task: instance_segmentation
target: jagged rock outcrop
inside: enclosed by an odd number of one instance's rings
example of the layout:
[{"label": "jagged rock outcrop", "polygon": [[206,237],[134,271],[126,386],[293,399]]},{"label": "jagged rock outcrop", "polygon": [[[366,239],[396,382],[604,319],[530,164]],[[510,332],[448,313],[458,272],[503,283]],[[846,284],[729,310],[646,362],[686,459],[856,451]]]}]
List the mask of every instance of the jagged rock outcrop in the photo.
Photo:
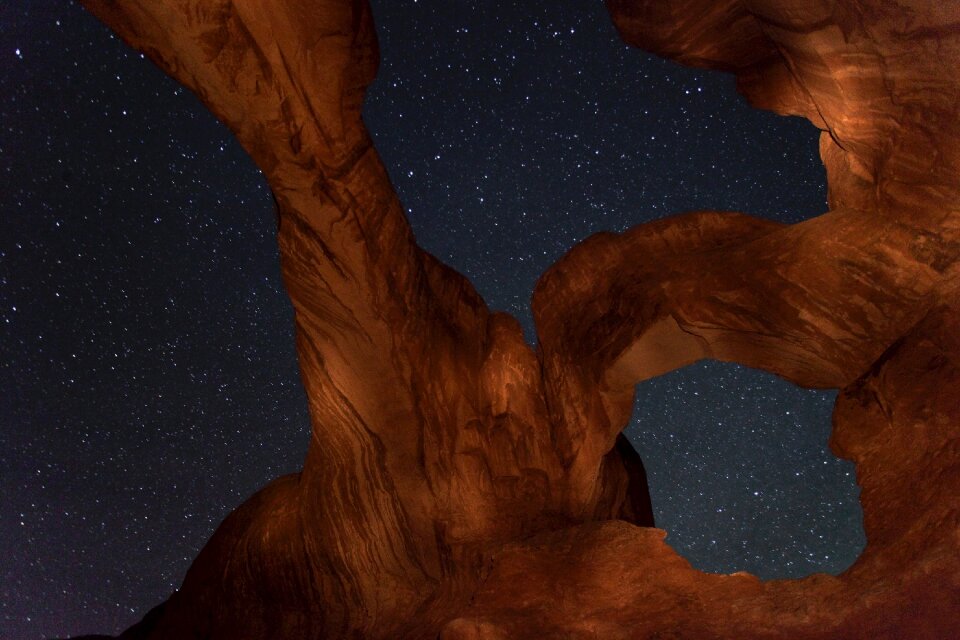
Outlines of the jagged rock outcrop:
[{"label": "jagged rock outcrop", "polygon": [[[543,276],[533,298],[540,343],[537,354],[525,344],[516,320],[490,311],[464,278],[419,249],[359,116],[365,88],[375,74],[378,55],[369,9],[363,0],[84,0],[85,6],[192,91],[231,129],[264,172],[277,198],[282,269],[296,313],[298,351],[314,432],[302,473],[275,480],[227,518],[192,566],[181,590],[126,636],[141,638],[320,638],[731,637],[944,637],[960,625],[960,394],[960,305],[957,259],[960,254],[960,78],[957,16],[930,3],[785,0],[609,0],[610,12],[626,41],[690,64],[736,72],[741,90],[757,106],[808,117],[825,131],[821,149],[829,173],[830,212],[789,228],[737,214],[702,212],[666,219],[617,235],[601,233],[575,248]],[[803,385],[843,387],[835,414],[834,448],[857,463],[869,545],[860,560],[843,576],[763,583],[748,575],[710,576],[694,571],[667,546],[652,520],[642,463],[620,432],[628,419],[634,383],[704,357],[733,360],[775,372]]]}]

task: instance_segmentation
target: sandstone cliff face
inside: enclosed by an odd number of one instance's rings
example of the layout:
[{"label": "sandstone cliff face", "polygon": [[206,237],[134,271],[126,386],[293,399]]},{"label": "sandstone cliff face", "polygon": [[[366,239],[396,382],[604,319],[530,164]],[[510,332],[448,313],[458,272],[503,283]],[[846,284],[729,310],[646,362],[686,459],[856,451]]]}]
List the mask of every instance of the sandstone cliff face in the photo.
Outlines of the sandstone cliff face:
[{"label": "sandstone cliff face", "polygon": [[[607,2],[625,40],[683,62],[737,72],[741,89],[756,106],[807,116],[825,131],[821,148],[828,171],[831,212],[788,228],[741,215],[700,212],[643,225],[621,235],[601,234],[573,249],[543,276],[533,298],[540,343],[537,354],[525,345],[516,320],[490,311],[465,279],[419,249],[359,117],[364,90],[376,71],[377,51],[369,9],[362,0],[83,1],[88,8],[200,97],[233,131],[264,172],[278,200],[282,272],[296,312],[298,352],[314,430],[303,472],[275,481],[229,516],[197,559],[179,592],[127,636],[149,638],[257,638],[788,637],[942,637],[960,624],[960,447],[958,255],[960,251],[960,97],[958,25],[948,10],[918,1],[863,6],[858,2],[664,0]],[[803,385],[843,387],[835,414],[834,448],[857,463],[869,547],[844,576],[763,583],[748,575],[710,576],[694,571],[666,545],[652,519],[642,464],[620,433],[629,416],[633,383],[705,357],[733,360],[778,373]]]}]

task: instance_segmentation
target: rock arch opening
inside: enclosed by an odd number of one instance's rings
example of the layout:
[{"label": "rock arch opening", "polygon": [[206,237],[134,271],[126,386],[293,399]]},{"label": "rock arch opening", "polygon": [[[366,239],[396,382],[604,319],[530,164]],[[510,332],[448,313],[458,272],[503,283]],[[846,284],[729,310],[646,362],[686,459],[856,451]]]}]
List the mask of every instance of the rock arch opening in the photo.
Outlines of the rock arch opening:
[{"label": "rock arch opening", "polygon": [[756,109],[737,93],[733,75],[685,67],[623,44],[602,3],[496,2],[468,6],[432,1],[415,5],[375,0],[371,3],[378,30],[381,65],[364,103],[364,118],[421,246],[468,277],[492,309],[507,311],[519,319],[531,344],[537,341],[530,308],[531,294],[539,277],[576,244],[599,232],[616,232],[681,212],[706,209],[738,211],[792,225],[826,211],[826,175],[818,153],[818,130],[807,120]]},{"label": "rock arch opening", "polygon": [[818,572],[838,574],[854,563],[866,543],[854,463],[834,457],[827,446],[836,391],[803,389],[770,373],[732,363],[702,361],[638,384],[631,422],[624,432],[644,460],[657,527],[668,531],[667,541],[696,568],[709,573],[749,572],[763,579],[797,578]]}]

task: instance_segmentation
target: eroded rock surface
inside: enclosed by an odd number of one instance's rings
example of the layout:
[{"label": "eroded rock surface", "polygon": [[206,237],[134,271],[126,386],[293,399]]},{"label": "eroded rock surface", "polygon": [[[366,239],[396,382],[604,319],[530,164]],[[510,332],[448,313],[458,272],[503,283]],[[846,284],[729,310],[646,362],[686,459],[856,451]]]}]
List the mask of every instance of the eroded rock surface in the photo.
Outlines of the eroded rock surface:
[{"label": "eroded rock surface", "polygon": [[[960,28],[950,4],[795,0],[609,0],[611,14],[626,41],[687,63],[736,72],[741,90],[756,106],[808,117],[824,131],[820,150],[828,170],[831,211],[801,224],[785,227],[738,214],[701,212],[660,220],[620,235],[600,234],[579,245],[543,275],[533,298],[540,350],[529,349],[514,318],[489,311],[467,280],[419,249],[359,116],[365,88],[374,76],[378,57],[370,10],[363,0],[84,0],[85,6],[192,91],[229,126],[263,171],[277,197],[282,270],[296,313],[298,353],[314,431],[303,472],[274,481],[227,518],[192,566],[181,590],[126,636],[140,638],[407,638],[884,637],[940,638],[960,627],[960,342],[960,298],[957,293],[960,222]],[[857,463],[869,546],[844,575],[762,583],[751,575],[711,576],[692,570],[663,540],[652,519],[643,466],[620,432],[628,421],[634,384],[707,356],[771,370],[802,385],[843,387],[835,413],[834,448]]]}]

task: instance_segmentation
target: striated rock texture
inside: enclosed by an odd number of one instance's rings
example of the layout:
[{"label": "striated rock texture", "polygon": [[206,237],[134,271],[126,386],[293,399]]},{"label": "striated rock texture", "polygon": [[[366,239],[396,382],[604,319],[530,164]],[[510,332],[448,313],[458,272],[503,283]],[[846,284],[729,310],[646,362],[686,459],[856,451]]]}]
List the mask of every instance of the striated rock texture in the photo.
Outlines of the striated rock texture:
[{"label": "striated rock texture", "polygon": [[[375,74],[378,56],[370,12],[364,0],[82,0],[90,10],[195,93],[231,128],[265,174],[277,198],[283,275],[296,312],[298,352],[314,433],[302,473],[274,481],[228,517],[196,560],[179,591],[124,635],[130,638],[443,638],[447,640],[519,638],[944,638],[960,628],[960,133],[960,18],[955,6],[920,0],[607,0],[624,40],[682,62],[737,73],[741,90],[756,106],[807,117],[823,130],[821,147],[830,185],[830,212],[789,228],[739,214],[698,212],[591,238],[575,248],[541,277],[533,301],[540,343],[536,354],[524,342],[516,320],[490,311],[464,278],[419,249],[359,116],[365,88]],[[869,546],[844,575],[762,583],[750,575],[716,576],[696,572],[663,542],[664,532],[654,529],[642,463],[623,436],[635,383],[708,356],[770,370],[802,385],[840,387],[832,445],[857,463]]]}]

